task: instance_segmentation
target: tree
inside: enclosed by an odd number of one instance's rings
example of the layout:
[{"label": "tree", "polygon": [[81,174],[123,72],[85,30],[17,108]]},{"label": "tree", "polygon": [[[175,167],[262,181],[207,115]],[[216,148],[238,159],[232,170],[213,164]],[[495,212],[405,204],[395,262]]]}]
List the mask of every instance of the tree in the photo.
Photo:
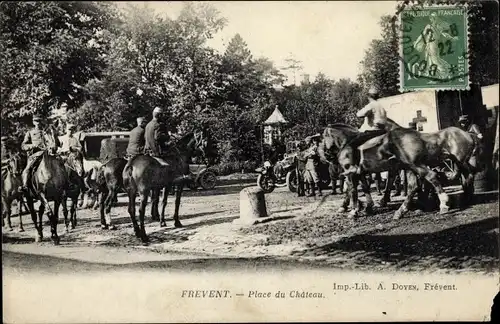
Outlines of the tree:
[{"label": "tree", "polygon": [[24,116],[31,115],[35,110],[44,115],[64,102],[70,110],[80,105],[84,98],[81,86],[94,77],[100,75],[102,68],[102,55],[105,47],[99,34],[108,29],[116,17],[116,13],[109,4],[100,2],[0,2],[1,35],[0,46],[0,62],[2,69],[0,84],[2,103],[2,131],[19,135],[23,129]]},{"label": "tree", "polygon": [[394,95],[399,93],[399,74],[398,37],[396,32],[397,26],[393,25],[393,21],[391,16],[381,16],[380,25],[382,28],[381,39],[372,40],[361,63],[362,70],[358,78],[363,88],[368,89],[372,87],[376,88],[382,97]]}]

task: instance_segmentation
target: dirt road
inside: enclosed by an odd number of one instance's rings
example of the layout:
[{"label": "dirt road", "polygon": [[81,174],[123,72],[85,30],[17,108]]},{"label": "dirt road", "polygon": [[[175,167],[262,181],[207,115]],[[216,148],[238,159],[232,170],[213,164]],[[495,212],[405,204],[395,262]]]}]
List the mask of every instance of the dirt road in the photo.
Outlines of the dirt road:
[{"label": "dirt road", "polygon": [[[184,191],[180,211],[183,228],[174,228],[171,216],[167,218],[167,228],[162,228],[148,217],[146,227],[151,243],[146,247],[135,237],[126,208],[126,198],[120,196],[118,206],[112,210],[111,218],[118,229],[111,231],[101,230],[98,212],[87,209],[78,210],[78,227],[69,233],[64,233],[63,219],[58,227],[61,238],[61,246],[53,246],[50,241],[50,229],[47,224],[44,228],[45,242],[34,244],[34,229],[28,216],[24,217],[26,233],[3,231],[3,251],[8,252],[49,256],[97,264],[118,265],[154,262],[158,264],[164,262],[200,262],[207,265],[215,258],[240,258],[242,266],[249,260],[264,258],[294,262],[305,262],[312,267],[332,267],[348,269],[419,271],[491,272],[498,268],[498,201],[477,204],[465,210],[454,210],[450,215],[442,216],[431,213],[412,212],[404,218],[396,222],[391,221],[390,216],[399,203],[393,203],[375,215],[352,220],[335,212],[340,204],[340,196],[308,197],[297,197],[282,187],[265,196],[268,209],[272,216],[279,216],[285,219],[248,227],[234,224],[239,212],[239,192],[245,187],[254,183],[222,185],[211,191]],[[5,264],[17,267],[15,254],[6,254]],[[172,215],[173,203],[167,206],[167,215]]]}]

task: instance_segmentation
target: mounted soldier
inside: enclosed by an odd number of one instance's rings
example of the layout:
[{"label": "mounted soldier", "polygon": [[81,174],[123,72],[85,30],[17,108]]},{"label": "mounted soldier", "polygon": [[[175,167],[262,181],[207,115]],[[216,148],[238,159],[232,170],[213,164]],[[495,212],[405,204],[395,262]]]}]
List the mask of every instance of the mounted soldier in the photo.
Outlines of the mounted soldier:
[{"label": "mounted soldier", "polygon": [[133,129],[131,131],[129,136],[129,140],[126,152],[127,152],[127,158],[130,159],[139,154],[144,154],[145,138],[145,131],[146,123],[144,117],[137,117],[137,126]]},{"label": "mounted soldier", "polygon": [[[359,118],[364,118],[364,121],[362,125],[359,129],[362,134],[372,134],[373,136],[370,135],[367,139],[375,137],[383,134],[387,131],[386,127],[387,121],[387,113],[385,109],[378,100],[380,97],[378,91],[373,87],[368,90],[368,97],[369,103],[357,112],[356,115]],[[352,165],[350,169],[345,171],[344,174],[355,173],[360,174],[362,170],[354,165]],[[362,165],[363,157],[361,153],[359,165]],[[393,160],[396,158],[394,156],[390,156],[387,160]]]},{"label": "mounted soldier", "polygon": [[305,154],[307,159],[306,166],[305,165],[306,172],[309,172],[312,182],[311,187],[311,191],[308,196],[315,196],[315,188],[317,187],[319,196],[322,196],[322,191],[318,174],[318,170],[320,159],[318,152],[318,147],[320,140],[321,136],[320,134],[316,134],[306,138],[306,142],[310,145],[308,149]]},{"label": "mounted soldier", "polygon": [[22,190],[26,192],[32,171],[39,163],[44,151],[50,149],[55,150],[61,145],[55,130],[51,127],[46,127],[44,124],[44,120],[38,115],[34,115],[32,120],[34,127],[27,132],[21,145],[21,149],[27,152],[29,156],[27,162],[27,164],[22,174]]},{"label": "mounted soldier", "polygon": [[165,124],[161,120],[162,110],[159,106],[153,109],[153,119],[146,125],[145,130],[145,152],[163,164],[167,164],[162,158],[167,152],[167,142],[170,137],[168,131]]}]

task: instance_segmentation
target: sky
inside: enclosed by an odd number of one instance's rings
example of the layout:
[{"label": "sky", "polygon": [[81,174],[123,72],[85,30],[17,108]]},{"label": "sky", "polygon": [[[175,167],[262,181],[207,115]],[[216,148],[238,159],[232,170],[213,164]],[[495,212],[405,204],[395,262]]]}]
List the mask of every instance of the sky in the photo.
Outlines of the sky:
[{"label": "sky", "polygon": [[[286,58],[291,57],[302,62],[303,70],[296,75],[298,82],[302,77],[298,74],[309,74],[312,80],[320,72],[333,79],[348,78],[355,80],[360,70],[360,63],[371,40],[380,37],[380,27],[378,23],[382,15],[395,13],[396,1],[239,1],[235,2],[223,1],[210,2],[227,20],[226,27],[209,41],[210,46],[223,52],[229,41],[238,32],[247,44],[254,57],[264,56],[272,60],[278,68],[284,66]],[[183,6],[183,2],[151,1],[153,2],[134,2],[138,5],[145,4],[161,15],[166,15],[175,19]],[[289,81],[293,83],[293,75],[289,74]]]}]

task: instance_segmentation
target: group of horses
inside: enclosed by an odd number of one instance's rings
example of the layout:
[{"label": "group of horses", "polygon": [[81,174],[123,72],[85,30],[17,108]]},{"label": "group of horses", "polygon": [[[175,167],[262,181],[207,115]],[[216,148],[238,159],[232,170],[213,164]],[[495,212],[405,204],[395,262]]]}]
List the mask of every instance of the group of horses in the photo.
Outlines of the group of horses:
[{"label": "group of horses", "polygon": [[410,202],[417,193],[423,193],[427,192],[425,188],[429,184],[436,193],[439,199],[440,213],[446,213],[449,209],[449,198],[444,190],[439,175],[432,168],[439,165],[446,159],[451,159],[462,177],[462,185],[464,193],[462,202],[466,205],[470,203],[474,192],[473,182],[474,174],[483,170],[485,166],[483,157],[484,151],[481,142],[476,135],[452,126],[433,133],[423,133],[413,129],[402,127],[392,120],[388,119],[384,130],[377,132],[361,132],[356,128],[343,124],[332,124],[324,130],[319,150],[319,154],[322,160],[339,164],[347,179],[348,188],[340,211],[346,213],[351,203],[350,218],[358,215],[361,209],[357,188],[360,182],[366,198],[365,212],[369,213],[373,211],[374,203],[370,193],[370,186],[366,175],[374,173],[387,172],[387,183],[384,194],[379,204],[384,207],[390,200],[391,185],[396,176],[401,170],[405,170],[408,183],[408,193],[404,202],[392,217],[397,220],[408,211]]},{"label": "group of horses", "polygon": [[[182,137],[171,142],[168,149],[170,153],[161,161],[147,154],[138,155],[128,160],[124,158],[113,158],[94,170],[84,170],[84,158],[81,150],[72,150],[63,156],[57,155],[55,147],[44,150],[39,163],[33,170],[27,192],[20,191],[22,166],[26,161],[26,155],[21,152],[11,153],[6,168],[2,170],[2,216],[7,219],[9,228],[12,229],[10,218],[12,202],[17,200],[20,220],[20,231],[23,231],[21,216],[25,198],[37,232],[35,242],[43,240],[43,228],[42,217],[46,209],[51,228],[51,239],[56,246],[60,241],[57,231],[57,225],[59,221],[59,209],[62,204],[67,233],[77,225],[76,210],[79,197],[86,190],[96,193],[99,198],[102,229],[115,229],[111,222],[110,211],[117,194],[121,189],[126,192],[129,199],[128,209],[136,236],[147,244],[148,240],[144,226],[145,210],[149,195],[152,195],[151,213],[153,220],[160,220],[160,226],[166,226],[165,217],[165,210],[169,193],[175,192],[174,226],[182,227],[179,217],[179,208],[183,188],[192,180],[189,174],[189,160],[196,155],[207,156],[209,142],[204,136],[197,140],[192,131]],[[140,199],[139,225],[136,218],[135,206],[137,195]],[[159,199],[161,190],[164,190],[161,217],[158,211]],[[90,171],[94,172],[94,181],[90,181],[86,176]],[[34,206],[34,200],[39,200],[38,217]],[[68,200],[70,204],[70,218],[68,219]],[[53,209],[49,207],[49,202],[53,202]]]},{"label": "group of horses", "polygon": [[[388,171],[387,185],[379,205],[384,206],[390,201],[391,185],[396,175],[403,169],[407,172],[409,191],[404,202],[394,215],[394,219],[401,217],[408,209],[413,196],[427,183],[431,185],[439,197],[441,214],[448,211],[448,196],[444,191],[437,174],[432,168],[446,159],[452,159],[461,174],[465,199],[473,195],[473,175],[482,169],[481,157],[482,149],[477,137],[456,127],[451,127],[432,133],[423,133],[401,126],[389,119],[383,132],[364,133],[353,127],[343,124],[333,124],[324,129],[318,151],[322,161],[339,166],[347,179],[347,188],[340,212],[347,212],[351,203],[350,217],[356,217],[361,210],[357,189],[359,182],[366,197],[365,213],[373,212],[374,203],[370,193],[370,184],[366,175]],[[138,155],[130,159],[118,158],[111,159],[95,170],[94,182],[85,181],[90,190],[98,194],[102,229],[113,229],[110,212],[118,192],[123,189],[128,195],[128,211],[137,237],[147,245],[148,240],[144,223],[147,202],[150,194],[152,198],[151,213],[152,219],[160,222],[160,226],[166,226],[165,211],[168,194],[175,192],[174,227],[181,227],[179,208],[183,188],[192,180],[189,174],[189,161],[192,157],[201,155],[206,157],[209,150],[206,137],[198,140],[191,132],[169,144],[169,153],[164,162],[145,154]],[[28,193],[19,192],[22,154],[18,153],[12,154],[6,169],[2,174],[2,201],[10,227],[11,202],[17,199],[21,209],[23,195],[26,200],[37,232],[36,241],[42,240],[42,216],[47,209],[51,228],[51,238],[55,244],[59,244],[57,229],[59,208],[62,203],[67,232],[76,226],[76,205],[82,189],[81,184],[84,177],[83,156],[79,150],[72,150],[62,159],[56,156],[52,150],[46,150],[33,173]],[[35,199],[40,201],[37,218],[33,203]],[[136,217],[136,200],[139,196],[139,223]],[[162,212],[158,211],[160,195],[163,189]],[[68,199],[71,204],[69,222],[67,203]],[[49,200],[54,202],[53,211],[49,205]],[[352,173],[353,165],[358,171]]]}]

